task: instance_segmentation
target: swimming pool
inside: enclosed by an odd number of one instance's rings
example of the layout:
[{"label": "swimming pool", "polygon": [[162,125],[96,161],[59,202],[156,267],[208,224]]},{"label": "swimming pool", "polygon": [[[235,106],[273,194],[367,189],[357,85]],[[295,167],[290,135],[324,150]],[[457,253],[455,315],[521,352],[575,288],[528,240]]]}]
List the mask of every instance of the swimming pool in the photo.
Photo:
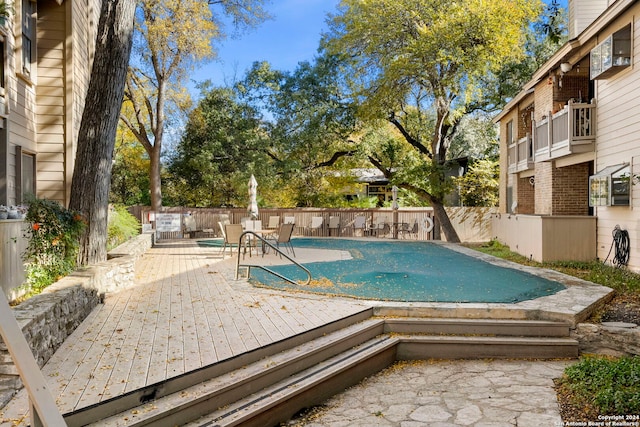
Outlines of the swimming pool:
[{"label": "swimming pool", "polygon": [[[563,284],[519,270],[495,265],[430,242],[299,238],[293,240],[294,248],[326,249],[348,251],[351,255],[351,259],[328,262],[313,262],[303,264],[311,271],[313,279],[309,286],[293,285],[258,269],[252,269],[252,282],[257,285],[274,288],[388,301],[417,302],[463,302],[514,303],[553,294],[565,288]],[[297,267],[291,265],[270,266],[275,271],[287,277],[304,280]]]}]

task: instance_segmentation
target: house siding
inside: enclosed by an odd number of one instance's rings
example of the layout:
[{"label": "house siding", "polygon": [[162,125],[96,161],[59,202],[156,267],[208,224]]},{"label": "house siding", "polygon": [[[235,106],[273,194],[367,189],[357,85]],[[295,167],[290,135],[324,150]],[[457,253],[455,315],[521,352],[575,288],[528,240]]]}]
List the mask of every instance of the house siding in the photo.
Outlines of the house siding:
[{"label": "house siding", "polygon": [[43,1],[38,4],[38,16],[37,33],[38,47],[37,51],[38,65],[38,81],[36,101],[36,126],[38,137],[38,160],[37,164],[38,196],[45,198],[59,201],[64,204],[66,200],[66,187],[64,155],[65,151],[65,130],[64,126],[65,100],[65,81],[64,77],[65,53],[65,6],[52,1]]},{"label": "house siding", "polygon": [[19,33],[20,15],[0,30],[5,38],[6,52],[5,98],[7,103],[7,141],[2,150],[2,164],[0,182],[4,180],[5,186],[0,188],[0,204],[10,205],[19,203],[17,189],[20,177],[16,177],[18,145],[25,152],[36,155],[36,192],[38,197],[56,200],[65,205],[69,202],[71,182],[75,157],[75,148],[91,70],[95,44],[96,28],[99,19],[101,0],[67,0],[59,4],[54,0],[39,0],[37,4],[36,35],[35,43],[36,61],[32,68],[31,77],[25,77],[18,72],[20,65],[20,47],[14,35]]},{"label": "house siding", "polygon": [[610,0],[569,0],[569,38],[571,39],[579,34],[605,10]]},{"label": "house siding", "polygon": [[[640,6],[636,4],[603,32],[601,39],[632,21],[632,66],[608,78],[595,81],[598,105],[595,172],[608,166],[630,162],[633,175],[640,174],[640,118],[637,113],[640,108],[640,65],[639,61],[640,43],[640,20],[633,18],[640,15]],[[609,254],[613,240],[613,231],[616,226],[628,231],[630,239],[630,268],[640,272],[640,223],[638,214],[640,206],[640,189],[638,185],[633,185],[630,206],[606,206],[594,208],[598,218],[597,235],[597,254],[600,259],[606,259]]]},{"label": "house siding", "polygon": [[[590,113],[580,109],[567,110],[567,122],[557,121],[549,135],[557,136],[547,154],[543,149],[538,159],[534,159],[534,168],[517,174],[501,174],[501,196],[501,205],[509,194],[514,194],[521,214],[531,209],[530,190],[526,188],[526,174],[533,173],[535,188],[533,204],[535,215],[551,217],[555,219],[572,218],[571,221],[596,216],[596,221],[590,221],[582,234],[590,236],[582,240],[581,234],[572,236],[574,246],[590,244],[592,232],[597,240],[592,246],[594,257],[612,262],[613,231],[618,227],[629,232],[630,246],[629,269],[640,273],[640,184],[631,185],[630,206],[588,206],[588,177],[608,167],[628,163],[632,177],[640,176],[640,101],[640,0],[620,0],[605,2],[595,0],[573,1],[569,2],[571,26],[584,19],[569,42],[563,46],[535,73],[533,78],[514,99],[518,100],[533,95],[535,99],[534,117],[537,122],[564,107],[570,99],[586,102],[595,101],[589,108]],[[613,33],[622,35],[630,24],[631,30],[631,66],[612,63],[612,67],[599,74],[595,80],[590,80],[591,50]],[[501,132],[505,131],[507,120],[523,105],[510,101],[496,119],[501,125]],[[506,150],[501,148],[501,169],[508,169]],[[495,231],[498,238],[515,237],[499,235],[507,228]],[[569,128],[568,140],[560,138]],[[542,135],[541,146],[547,148],[546,141]],[[565,62],[572,66],[568,70],[562,66]],[[624,53],[623,49],[612,55]]]}]

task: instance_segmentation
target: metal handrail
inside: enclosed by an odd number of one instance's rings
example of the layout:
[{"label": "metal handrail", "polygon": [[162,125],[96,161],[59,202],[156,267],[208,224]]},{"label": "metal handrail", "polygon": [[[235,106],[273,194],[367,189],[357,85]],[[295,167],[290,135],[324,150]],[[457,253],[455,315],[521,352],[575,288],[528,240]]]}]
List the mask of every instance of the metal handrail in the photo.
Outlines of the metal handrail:
[{"label": "metal handrail", "polygon": [[307,281],[302,285],[309,285],[312,277],[310,272],[308,269],[297,262],[290,257],[257,233],[252,231],[245,231],[240,236],[238,244],[238,255],[235,274],[235,280],[238,280],[240,266],[247,268],[247,278],[249,278],[251,267],[256,267],[292,284],[297,285],[298,283],[264,266],[247,264],[240,264],[240,247],[242,247],[242,242],[244,237],[249,234],[252,235],[263,243],[263,245],[267,245],[271,248],[278,254],[285,257],[288,260],[304,271],[307,275]]}]

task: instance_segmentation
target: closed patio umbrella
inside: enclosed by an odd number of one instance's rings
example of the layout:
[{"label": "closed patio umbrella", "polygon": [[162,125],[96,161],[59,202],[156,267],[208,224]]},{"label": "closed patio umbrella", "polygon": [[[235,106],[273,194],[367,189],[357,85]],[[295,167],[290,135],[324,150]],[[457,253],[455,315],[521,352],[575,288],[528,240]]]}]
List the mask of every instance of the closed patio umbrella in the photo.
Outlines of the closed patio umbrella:
[{"label": "closed patio umbrella", "polygon": [[249,181],[248,191],[249,193],[249,204],[247,210],[248,215],[254,220],[258,219],[257,189],[258,184],[253,174]]}]

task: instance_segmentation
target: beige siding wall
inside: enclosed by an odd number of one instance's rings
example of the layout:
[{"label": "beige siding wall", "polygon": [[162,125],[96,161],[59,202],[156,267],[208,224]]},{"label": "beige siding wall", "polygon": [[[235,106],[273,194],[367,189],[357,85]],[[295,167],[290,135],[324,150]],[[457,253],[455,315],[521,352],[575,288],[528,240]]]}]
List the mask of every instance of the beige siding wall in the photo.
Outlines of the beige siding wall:
[{"label": "beige siding wall", "polygon": [[77,136],[84,106],[84,102],[90,78],[91,70],[95,49],[95,40],[100,11],[101,0],[86,0],[82,2],[73,2],[71,5],[72,9],[71,16],[74,30],[73,39],[74,50],[73,51],[73,90],[75,95],[73,109],[73,114],[74,118],[73,123],[73,136]]},{"label": "beige siding wall", "polygon": [[569,0],[569,40],[575,37],[579,34],[605,10],[610,0]]},{"label": "beige siding wall", "polygon": [[60,6],[52,1],[39,2],[37,33],[38,47],[37,51],[38,63],[38,75],[36,117],[36,125],[38,136],[38,162],[37,166],[38,188],[38,197],[56,200],[66,203],[65,154],[65,129],[64,125],[65,107],[65,75],[64,71],[65,59],[65,5]]},{"label": "beige siding wall", "polygon": [[38,0],[37,5],[36,40],[35,44],[37,63],[33,66],[31,79],[26,78],[17,72],[20,50],[11,28],[19,28],[20,16],[18,7],[14,24],[2,29],[7,49],[6,93],[8,121],[7,127],[8,141],[6,165],[7,185],[7,197],[0,204],[17,204],[16,186],[16,146],[21,146],[23,151],[37,154],[36,181],[37,196],[57,200],[67,205],[75,155],[75,146],[88,83],[95,42],[96,28],[99,16],[101,0],[80,0],[64,1],[60,6],[56,0]]},{"label": "beige siding wall", "polygon": [[9,114],[8,125],[8,143],[7,176],[7,205],[17,204],[16,193],[16,146],[22,146],[22,150],[37,153],[35,119],[35,86],[33,82],[19,76],[15,71],[17,64],[15,39],[10,31],[6,33],[8,70],[6,74],[6,90],[7,110]]},{"label": "beige siding wall", "polygon": [[38,74],[36,119],[38,162],[37,168],[38,196],[59,201],[65,205],[69,202],[71,182],[75,157],[76,142],[89,80],[95,42],[96,27],[100,9],[100,0],[86,0],[65,2],[61,5],[52,0],[45,0],[38,3]]},{"label": "beige siding wall", "polygon": [[[640,174],[640,117],[638,113],[640,106],[640,21],[636,20],[632,25],[632,66],[608,78],[596,81],[596,88],[598,111],[595,172],[605,167],[626,162],[631,163],[633,167],[632,174]],[[598,218],[597,239],[598,258],[606,258],[613,240],[612,231],[616,225],[629,231],[630,239],[630,268],[640,272],[640,185],[633,186],[631,206],[596,207],[595,212]],[[614,31],[631,22],[634,16],[640,16],[640,5],[636,5],[609,28],[608,33]],[[608,34],[603,32],[602,38]]]}]

